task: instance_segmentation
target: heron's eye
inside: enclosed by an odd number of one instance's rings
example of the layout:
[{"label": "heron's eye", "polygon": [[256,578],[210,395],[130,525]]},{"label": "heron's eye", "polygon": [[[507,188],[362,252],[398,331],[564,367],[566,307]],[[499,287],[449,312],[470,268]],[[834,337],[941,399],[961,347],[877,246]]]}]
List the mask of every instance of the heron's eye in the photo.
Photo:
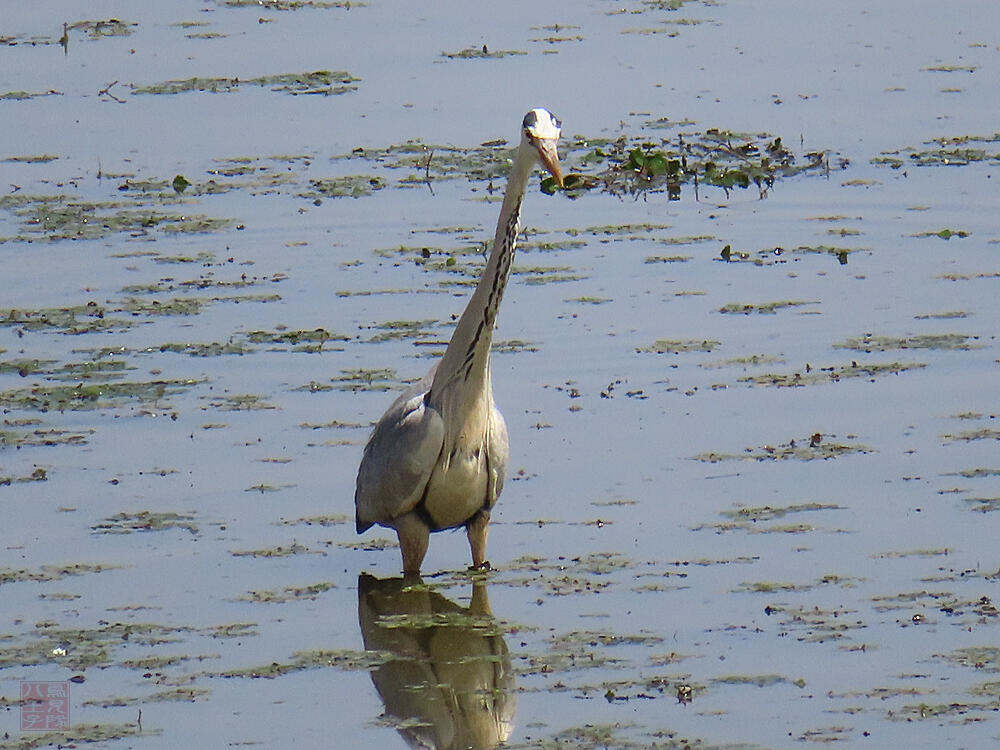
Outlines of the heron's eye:
[{"label": "heron's eye", "polygon": [[534,109],[526,114],[522,123],[525,130],[528,130],[532,128],[536,125],[537,119]]},{"label": "heron's eye", "polygon": [[555,127],[556,128],[561,130],[561,124],[560,120],[553,115],[551,119]]}]

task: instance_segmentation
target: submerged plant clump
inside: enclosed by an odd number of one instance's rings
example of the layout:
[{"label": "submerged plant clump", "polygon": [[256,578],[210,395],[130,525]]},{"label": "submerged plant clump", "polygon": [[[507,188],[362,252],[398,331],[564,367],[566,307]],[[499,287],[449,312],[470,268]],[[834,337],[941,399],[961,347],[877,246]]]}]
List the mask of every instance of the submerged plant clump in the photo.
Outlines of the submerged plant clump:
[{"label": "submerged plant clump", "polygon": [[[683,133],[672,139],[644,136],[622,136],[616,139],[579,137],[565,142],[565,192],[572,197],[590,191],[632,195],[666,192],[671,200],[679,198],[682,185],[721,188],[727,193],[734,189],[756,187],[763,198],[777,180],[801,174],[827,174],[831,168],[827,152],[813,152],[797,156],[777,137],[765,134],[747,135],[715,129]],[[380,149],[360,149],[338,156],[335,160],[362,159],[378,162],[383,168],[409,171],[398,183],[402,186],[416,186],[442,179],[490,180],[488,191],[494,191],[493,180],[503,180],[512,155],[512,149],[506,140],[501,139],[465,149],[413,141]],[[543,191],[551,194],[559,189],[552,177],[545,177],[541,183]]]},{"label": "submerged plant clump", "polygon": [[[811,152],[797,158],[778,136],[747,135],[711,128],[703,132],[683,133],[672,139],[632,139],[577,141],[570,146],[580,173],[570,173],[565,180],[568,192],[598,188],[614,194],[641,194],[649,192],[666,192],[671,201],[679,199],[682,184],[690,184],[697,191],[700,185],[721,188],[727,193],[736,188],[745,189],[754,186],[763,198],[778,179],[805,173],[829,173],[829,155],[825,152]],[[552,177],[543,181],[543,190],[554,190],[556,186]]]}]

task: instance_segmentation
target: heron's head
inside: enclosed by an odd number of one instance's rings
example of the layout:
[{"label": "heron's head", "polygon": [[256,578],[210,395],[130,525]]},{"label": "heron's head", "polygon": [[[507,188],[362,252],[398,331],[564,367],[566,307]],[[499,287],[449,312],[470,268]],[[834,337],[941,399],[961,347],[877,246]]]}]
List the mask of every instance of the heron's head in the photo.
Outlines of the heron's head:
[{"label": "heron's head", "polygon": [[534,108],[525,115],[522,125],[522,144],[526,144],[533,148],[537,154],[539,160],[560,186],[564,183],[558,159],[557,146],[561,131],[561,123],[552,113],[543,108]]}]

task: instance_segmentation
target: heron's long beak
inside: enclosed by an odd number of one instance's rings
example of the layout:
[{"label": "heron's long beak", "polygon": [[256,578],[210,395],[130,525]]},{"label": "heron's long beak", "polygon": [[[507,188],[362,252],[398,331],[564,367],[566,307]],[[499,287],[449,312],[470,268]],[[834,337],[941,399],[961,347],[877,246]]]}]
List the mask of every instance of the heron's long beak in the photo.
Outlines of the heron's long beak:
[{"label": "heron's long beak", "polygon": [[536,139],[536,145],[541,163],[544,167],[552,176],[561,188],[563,185],[563,178],[558,158],[557,148],[558,142],[556,139]]}]

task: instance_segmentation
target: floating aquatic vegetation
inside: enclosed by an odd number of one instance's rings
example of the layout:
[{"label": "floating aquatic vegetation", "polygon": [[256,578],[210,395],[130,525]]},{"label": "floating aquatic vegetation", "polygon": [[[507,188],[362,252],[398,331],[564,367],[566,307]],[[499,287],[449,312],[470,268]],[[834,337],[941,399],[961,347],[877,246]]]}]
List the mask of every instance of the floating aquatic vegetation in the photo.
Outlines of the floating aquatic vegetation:
[{"label": "floating aquatic vegetation", "polygon": [[957,649],[945,654],[935,654],[935,659],[989,673],[1000,672],[1000,646],[970,646]]},{"label": "floating aquatic vegetation", "polygon": [[629,567],[633,564],[629,559],[617,553],[593,553],[577,558],[559,558],[554,560],[524,557],[511,562],[507,569],[510,574],[501,581],[504,585],[520,587],[532,587],[549,596],[565,596],[577,594],[597,594],[615,584],[611,574]]},{"label": "floating aquatic vegetation", "polygon": [[[697,191],[699,185],[719,187],[728,192],[733,189],[756,186],[763,198],[772,187],[776,179],[809,172],[830,173],[829,161],[827,152],[812,152],[797,158],[782,142],[782,138],[765,135],[751,136],[715,129],[702,132],[681,134],[672,141],[621,138],[616,141],[594,140],[580,145],[586,151],[580,159],[586,166],[601,164],[605,168],[602,172],[570,173],[565,180],[565,188],[569,193],[596,188],[615,194],[636,194],[665,191],[671,200],[679,199],[682,184],[691,183]],[[542,181],[543,190],[551,192],[557,188],[552,177]]]},{"label": "floating aquatic vegetation", "polygon": [[718,312],[725,314],[741,314],[748,315],[752,313],[765,314],[774,314],[780,309],[800,307],[810,305],[817,305],[822,304],[817,300],[812,301],[790,300],[762,303],[732,303],[725,305]]},{"label": "floating aquatic vegetation", "polygon": [[932,313],[918,314],[914,316],[914,319],[919,320],[936,320],[961,319],[969,317],[969,313],[962,311],[944,311],[946,312]]},{"label": "floating aquatic vegetation", "polygon": [[951,73],[956,72],[969,73],[973,73],[977,70],[977,66],[964,64],[937,64],[939,65],[928,66],[920,69],[927,72],[938,72]]},{"label": "floating aquatic vegetation", "polygon": [[925,363],[902,363],[898,362],[880,363],[859,363],[853,360],[850,365],[813,368],[809,363],[801,370],[786,374],[766,373],[739,378],[738,382],[761,386],[788,387],[799,387],[838,382],[848,379],[865,378],[873,382],[875,378],[887,375],[896,375],[913,370],[926,367]]},{"label": "floating aquatic vegetation", "polygon": [[128,534],[136,532],[144,532],[161,531],[173,529],[182,529],[194,535],[199,534],[199,529],[192,514],[169,511],[140,511],[136,512],[121,512],[105,519],[101,522],[90,527],[93,532],[99,534]]},{"label": "floating aquatic vegetation", "polygon": [[936,278],[953,281],[962,281],[982,279],[991,279],[1000,278],[1000,271],[996,272],[984,272],[965,274],[955,273],[939,274]]},{"label": "floating aquatic vegetation", "polygon": [[280,408],[266,401],[263,395],[256,394],[236,394],[225,396],[213,395],[200,397],[208,402],[207,406],[202,408],[212,408],[224,411],[243,411],[274,410]]},{"label": "floating aquatic vegetation", "polygon": [[231,554],[235,557],[276,558],[302,554],[318,554],[318,553],[296,542],[294,542],[289,545],[281,546],[281,545],[270,548],[254,550],[242,550],[232,551]]},{"label": "floating aquatic vegetation", "polygon": [[23,331],[54,330],[69,334],[79,334],[98,331],[116,330],[130,327],[134,324],[130,319],[122,317],[114,317],[108,314],[112,312],[108,307],[93,300],[83,304],[67,307],[29,310],[23,309],[0,309],[0,326],[15,327]]},{"label": "floating aquatic vegetation", "polygon": [[332,379],[335,388],[339,390],[360,391],[385,391],[395,389],[402,385],[395,371],[391,369],[384,369],[373,368],[369,369],[361,369],[341,370],[342,375]]},{"label": "floating aquatic vegetation", "polygon": [[774,364],[784,364],[786,360],[774,355],[760,354],[762,355],[752,355],[732,358],[710,362],[699,363],[699,367],[706,369],[719,369],[729,367],[743,367],[744,369],[748,366],[760,366]]},{"label": "floating aquatic vegetation", "polygon": [[232,220],[199,214],[171,212],[149,207],[149,203],[160,206],[168,202],[156,196],[126,196],[120,200],[90,201],[76,200],[67,195],[25,195],[16,193],[0,196],[0,208],[11,212],[21,220],[21,234],[12,237],[0,238],[0,241],[47,242],[96,239],[118,234],[126,234],[133,237],[147,236],[150,232],[159,231],[172,234],[213,232],[229,227],[233,224]]},{"label": "floating aquatic vegetation", "polygon": [[199,313],[203,306],[209,302],[208,298],[189,296],[179,296],[162,300],[157,299],[149,300],[135,298],[127,298],[120,303],[119,311],[137,315],[194,315]]},{"label": "floating aquatic vegetation", "polygon": [[534,343],[517,339],[511,339],[507,340],[495,340],[491,345],[491,352],[501,354],[506,353],[529,352],[536,352],[540,351],[539,347]]},{"label": "floating aquatic vegetation", "polygon": [[815,437],[799,441],[793,439],[786,443],[774,445],[767,444],[757,447],[748,447],[741,453],[736,454],[713,452],[697,454],[691,458],[702,462],[713,463],[724,461],[740,460],[761,462],[766,461],[791,460],[807,461],[820,459],[824,460],[836,458],[847,455],[873,453],[875,449],[859,443],[840,443],[833,440],[834,436],[823,436],[822,441],[816,441]]},{"label": "floating aquatic vegetation", "polygon": [[[767,616],[779,618],[782,636],[793,633],[799,642],[810,643],[824,643],[830,641],[840,641],[857,631],[868,627],[863,621],[857,618],[857,611],[848,609],[810,606],[767,605],[764,611]],[[827,578],[836,579],[835,575],[821,578],[820,586],[827,583]],[[853,586],[857,579],[849,579],[847,587]]]},{"label": "floating aquatic vegetation", "polygon": [[749,262],[759,266],[766,266],[782,264],[797,260],[798,256],[809,255],[831,255],[835,257],[840,265],[846,265],[851,254],[856,252],[869,251],[868,248],[848,248],[836,246],[821,245],[813,246],[799,246],[790,250],[780,246],[754,251],[737,250],[726,244],[720,253],[720,259],[726,263],[741,262]]},{"label": "floating aquatic vegetation", "polygon": [[47,385],[37,384],[28,388],[12,389],[0,392],[0,407],[13,410],[46,411],[81,411],[123,407],[132,403],[140,405],[159,404],[162,400],[185,391],[202,381],[191,379],[175,379],[138,382],[115,382],[93,383],[81,382],[75,385]]},{"label": "floating aquatic vegetation", "polygon": [[828,510],[841,510],[843,506],[817,503],[805,503],[796,505],[775,508],[770,506],[744,507],[723,511],[719,514],[730,520],[714,523],[704,523],[694,527],[694,530],[712,530],[719,534],[737,530],[746,531],[753,533],[775,533],[796,534],[816,531],[817,527],[806,522],[780,524],[768,522],[783,518],[787,515]]},{"label": "floating aquatic vegetation", "polygon": [[0,94],[0,101],[22,101],[41,97],[57,95],[58,96],[64,95],[60,91],[52,90],[41,92],[31,92],[20,90],[12,90]]},{"label": "floating aquatic vegetation", "polygon": [[778,674],[750,675],[733,674],[710,679],[713,684],[722,685],[747,685],[759,687],[770,687],[782,684],[789,684],[798,687],[805,687],[806,684],[804,680],[800,678],[794,680]]},{"label": "floating aquatic vegetation", "polygon": [[923,148],[909,147],[881,153],[871,161],[875,164],[898,169],[908,165],[923,166],[963,166],[981,162],[996,163],[1000,162],[1000,132],[992,135],[972,135],[944,137],[924,142]]},{"label": "floating aquatic vegetation", "polygon": [[264,482],[244,488],[244,492],[258,492],[262,494],[268,492],[279,492],[281,488]]},{"label": "floating aquatic vegetation", "polygon": [[196,343],[167,343],[146,351],[152,351],[182,353],[197,357],[211,357],[232,354],[244,355],[256,351],[257,349],[243,342],[231,341],[226,342]]},{"label": "floating aquatic vegetation", "polygon": [[5,158],[0,161],[11,163],[48,163],[59,159],[59,156],[50,154],[39,154],[35,155],[29,155],[13,156]]},{"label": "floating aquatic vegetation", "polygon": [[299,194],[302,197],[314,200],[321,197],[351,197],[356,198],[369,195],[388,186],[383,179],[374,175],[357,174],[330,178],[308,180],[311,188]]},{"label": "floating aquatic vegetation", "polygon": [[[854,588],[862,579],[828,574],[814,581],[803,583],[799,583],[780,581],[757,581],[741,583],[736,590],[740,592],[761,593],[788,592],[803,592],[829,586],[838,586],[842,588]],[[778,610],[768,606],[764,612],[769,615]]]},{"label": "floating aquatic vegetation", "polygon": [[389,549],[398,548],[398,543],[395,539],[391,539],[386,537],[377,537],[355,542],[339,542],[337,546],[343,549],[353,550],[374,551],[383,551]]},{"label": "floating aquatic vegetation", "polygon": [[[951,716],[953,721],[960,721],[963,716],[980,713],[987,715],[994,713],[998,710],[994,701],[986,703],[969,703],[953,702],[945,704],[932,704],[926,703],[908,704],[890,713],[888,717],[891,721],[908,722],[924,720],[940,721]],[[966,719],[972,721],[976,720],[974,716]],[[984,716],[978,720],[982,720]]]},{"label": "floating aquatic vegetation", "polygon": [[717,347],[721,345],[721,341],[692,339],[684,340],[674,340],[660,339],[649,346],[637,347],[635,352],[642,353],[646,353],[663,354],[668,353],[677,354],[687,352],[711,352]]},{"label": "floating aquatic vegetation", "polygon": [[423,339],[434,335],[430,329],[437,325],[437,321],[433,320],[399,320],[395,321],[389,321],[368,327],[380,331],[367,339],[367,343],[378,343],[391,340]]},{"label": "floating aquatic vegetation", "polygon": [[130,36],[139,24],[134,22],[127,22],[112,18],[105,20],[82,20],[64,26],[64,31],[84,31],[89,39],[99,39],[105,37],[111,37]]},{"label": "floating aquatic vegetation", "polygon": [[37,570],[5,568],[0,568],[0,585],[7,583],[29,581],[51,581],[58,580],[68,577],[103,572],[119,568],[121,566],[107,564],[75,563],[66,565],[43,565]]},{"label": "floating aquatic vegetation", "polygon": [[316,600],[320,594],[337,586],[332,582],[322,582],[300,587],[285,587],[280,590],[258,590],[250,591],[245,595],[238,598],[239,600],[262,603],[285,603],[289,601],[305,600]]},{"label": "floating aquatic vegetation", "polygon": [[583,36],[577,34],[565,35],[560,33],[563,32],[581,30],[580,26],[572,24],[561,24],[557,23],[540,26],[532,26],[531,31],[543,31],[550,32],[552,35],[542,38],[537,38],[529,39],[529,41],[553,44],[570,41],[583,41]]},{"label": "floating aquatic vegetation", "polygon": [[217,4],[227,7],[242,8],[252,8],[256,10],[292,11],[304,9],[347,9],[364,7],[368,4],[362,0],[216,0]]},{"label": "floating aquatic vegetation", "polygon": [[582,228],[571,228],[566,230],[567,235],[574,236],[585,234],[601,238],[600,242],[612,242],[620,239],[648,241],[650,235],[654,232],[667,230],[672,228],[670,224],[647,223],[637,223],[597,225]]},{"label": "floating aquatic vegetation", "polygon": [[59,367],[44,370],[37,373],[47,375],[49,380],[69,380],[90,379],[97,377],[109,379],[119,379],[124,377],[128,371],[138,369],[121,359],[105,359],[83,362],[67,363]]},{"label": "floating aquatic vegetation", "polygon": [[[782,143],[781,138],[768,135],[743,135],[716,129],[686,132],[670,140],[640,136],[623,136],[615,140],[604,138],[567,140],[562,147],[566,150],[564,191],[572,197],[592,189],[617,195],[636,195],[666,191],[671,199],[678,199],[682,185],[719,187],[726,191],[756,186],[763,198],[778,179],[806,173],[828,174],[830,166],[827,152],[811,152],[797,157]],[[514,150],[502,138],[473,148],[463,149],[413,141],[380,149],[356,149],[333,160],[363,159],[377,163],[381,168],[407,170],[409,174],[398,182],[399,186],[418,186],[442,179],[488,180],[487,197],[494,193],[493,181],[505,177]],[[552,177],[541,180],[542,192],[553,193],[559,188]],[[696,237],[675,240],[679,244],[707,239]]]},{"label": "floating aquatic vegetation", "polygon": [[1000,468],[976,468],[972,469],[968,469],[957,472],[949,472],[943,475],[948,476],[961,476],[967,478],[980,478],[985,477],[1000,476]]},{"label": "floating aquatic vegetation", "polygon": [[528,52],[517,50],[490,50],[485,44],[480,47],[469,47],[457,52],[442,52],[440,56],[450,59],[498,59],[510,56],[526,55]]},{"label": "floating aquatic vegetation", "polygon": [[[30,475],[18,477],[14,476],[6,476],[0,475],[0,486],[12,486],[10,485],[29,482],[44,481],[48,480],[47,471],[41,467],[36,467]],[[0,430],[0,446],[8,444],[4,437],[4,433]]]},{"label": "floating aquatic vegetation", "polygon": [[27,377],[28,375],[39,374],[48,371],[51,366],[57,362],[54,360],[21,359],[17,360],[0,360],[0,374],[15,373],[22,377]]},{"label": "floating aquatic vegetation", "polygon": [[[87,444],[87,437],[95,433],[95,429],[77,429],[73,430],[54,428],[37,428],[29,430],[16,429],[12,430],[0,429],[0,446],[22,447],[33,446],[83,445]],[[10,424],[9,420],[5,420],[4,425]]]},{"label": "floating aquatic vegetation", "polygon": [[343,514],[333,514],[331,515],[305,517],[294,519],[283,519],[278,523],[281,525],[304,525],[309,526],[316,525],[324,527],[337,526],[354,522],[354,517]]},{"label": "floating aquatic vegetation", "polygon": [[80,744],[100,743],[152,735],[157,736],[162,735],[162,729],[142,729],[136,724],[90,724],[74,723],[71,727],[55,731],[26,733],[17,738],[16,745],[8,745],[5,741],[0,747],[18,748],[16,750],[29,750],[33,748],[67,746]]},{"label": "floating aquatic vegetation", "polygon": [[179,80],[172,80],[146,85],[132,86],[132,94],[150,94],[157,95],[195,92],[226,93],[236,91],[242,86],[255,86],[295,95],[309,94],[316,95],[334,95],[347,93],[358,89],[353,84],[361,80],[344,71],[317,70],[310,72],[277,74],[247,78],[229,77],[206,78],[196,77]]},{"label": "floating aquatic vegetation", "polygon": [[921,238],[935,237],[946,240],[949,240],[954,237],[963,238],[969,237],[971,233],[963,230],[954,230],[947,228],[935,231],[928,231],[916,233],[910,236]]},{"label": "floating aquatic vegetation", "polygon": [[777,507],[767,505],[763,506],[745,506],[730,510],[721,511],[721,515],[732,519],[747,520],[752,522],[767,521],[785,517],[790,514],[831,510],[844,510],[842,505],[811,502]]},{"label": "floating aquatic vegetation", "polygon": [[911,336],[895,337],[866,333],[862,337],[850,338],[842,342],[833,343],[834,348],[855,350],[866,353],[914,349],[955,350],[969,350],[983,348],[984,344],[974,343],[979,341],[979,336],[953,333],[935,334],[923,334]]},{"label": "floating aquatic vegetation", "polygon": [[256,666],[210,673],[206,676],[233,679],[240,678],[261,679],[270,679],[310,669],[325,668],[331,667],[347,671],[366,671],[380,666],[395,657],[391,653],[373,650],[359,651],[348,649],[339,650],[320,650],[293,652],[291,662],[273,662]]},{"label": "floating aquatic vegetation", "polygon": [[572,268],[567,266],[557,267],[550,267],[537,266],[533,267],[514,267],[510,273],[517,280],[527,285],[537,285],[549,283],[558,283],[582,280],[587,278],[585,275],[574,273]]},{"label": "floating aquatic vegetation", "polygon": [[969,442],[981,440],[1000,440],[1000,429],[986,428],[964,431],[957,433],[950,433],[942,434],[941,438],[949,442]]},{"label": "floating aquatic vegetation", "polygon": [[249,342],[257,344],[270,344],[268,351],[285,351],[315,353],[326,351],[337,350],[336,346],[328,346],[328,342],[342,342],[352,340],[351,336],[329,331],[323,327],[309,330],[288,330],[279,326],[275,331],[261,330],[253,330],[243,334]]},{"label": "floating aquatic vegetation", "polygon": [[648,256],[644,259],[644,263],[648,264],[667,263],[681,263],[691,261],[693,256],[668,256],[657,255],[653,256]]}]

